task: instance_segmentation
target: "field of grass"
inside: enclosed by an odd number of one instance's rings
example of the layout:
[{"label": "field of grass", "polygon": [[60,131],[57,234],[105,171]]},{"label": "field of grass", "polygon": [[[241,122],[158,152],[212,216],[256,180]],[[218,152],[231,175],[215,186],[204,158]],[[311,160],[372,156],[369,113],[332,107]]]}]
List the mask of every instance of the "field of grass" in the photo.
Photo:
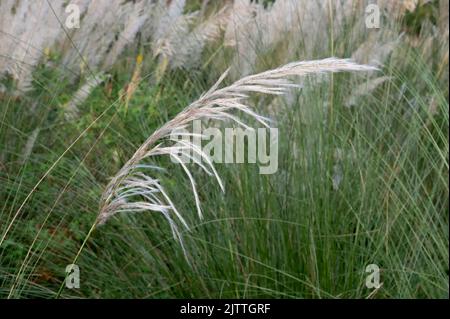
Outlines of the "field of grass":
[{"label": "field of grass", "polygon": [[[368,73],[336,73],[321,81],[309,77],[289,100],[260,95],[251,96],[250,103],[258,113],[273,118],[279,130],[278,172],[271,175],[260,175],[256,164],[217,164],[216,168],[224,183],[224,194],[210,176],[193,166],[204,218],[199,220],[190,184],[182,169],[164,157],[155,160],[167,169],[159,177],[191,228],[189,232],[181,228],[186,253],[172,236],[168,223],[159,213],[147,212],[118,214],[102,227],[94,227],[102,194],[108,182],[151,134],[211,87],[232,61],[231,50],[219,44],[210,45],[202,54],[202,65],[191,70],[175,69],[158,73],[160,66],[144,48],[128,49],[109,71],[110,77],[95,89],[79,107],[79,117],[67,119],[64,107],[81,83],[68,80],[57,53],[46,55],[47,62],[33,71],[33,89],[20,96],[7,94],[15,84],[6,78],[0,96],[0,298],[411,298],[449,298],[449,207],[448,162],[449,143],[448,66],[448,43],[433,42],[430,50],[425,51],[426,39],[417,34],[417,42],[407,41],[407,34],[385,60],[375,77],[387,77],[380,85],[357,98],[357,104],[349,106],[348,101],[357,87],[369,80]],[[335,35],[314,57],[349,57],[356,48],[346,34]],[[262,71],[293,61],[305,60],[300,48],[288,61],[273,51],[261,53],[256,68]],[[64,284],[66,266],[73,263],[80,267],[80,289],[67,289]],[[375,289],[366,288],[366,267],[371,264],[380,266],[382,287]],[[124,88],[130,84],[137,61],[144,57],[139,83],[129,99],[124,98]]]}]

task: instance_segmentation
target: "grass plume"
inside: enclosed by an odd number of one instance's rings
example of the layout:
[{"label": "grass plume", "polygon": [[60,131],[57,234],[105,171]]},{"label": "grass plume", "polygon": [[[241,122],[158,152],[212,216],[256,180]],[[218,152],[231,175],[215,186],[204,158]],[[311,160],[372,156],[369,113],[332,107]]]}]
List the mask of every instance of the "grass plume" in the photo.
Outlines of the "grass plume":
[{"label": "grass plume", "polygon": [[[141,164],[145,159],[163,155],[170,155],[180,163],[189,179],[191,184],[199,218],[203,218],[199,198],[193,173],[188,168],[179,158],[179,153],[190,157],[207,173],[214,176],[223,191],[223,184],[211,161],[206,154],[192,143],[186,142],[182,145],[174,145],[170,135],[173,131],[183,129],[194,120],[209,119],[221,121],[230,120],[240,126],[248,127],[241,119],[234,115],[234,111],[240,111],[268,127],[268,119],[258,114],[245,102],[250,93],[259,93],[277,95],[283,95],[289,88],[300,87],[288,78],[294,76],[304,76],[329,72],[352,71],[373,71],[375,67],[364,65],[360,65],[345,59],[330,58],[321,60],[293,62],[272,70],[244,77],[228,86],[221,88],[219,86],[228,74],[228,69],[212,87],[197,100],[192,103],[171,120],[155,131],[141,146],[110,182],[103,193],[97,223],[102,225],[111,217],[120,212],[136,212],[151,211],[163,214],[171,226],[174,237],[181,241],[181,237],[174,219],[178,219],[188,230],[188,225],[182,215],[177,209],[158,179],[153,178],[148,172],[154,169],[162,169],[159,167]],[[191,152],[197,153],[207,164],[207,168],[190,156]]]}]

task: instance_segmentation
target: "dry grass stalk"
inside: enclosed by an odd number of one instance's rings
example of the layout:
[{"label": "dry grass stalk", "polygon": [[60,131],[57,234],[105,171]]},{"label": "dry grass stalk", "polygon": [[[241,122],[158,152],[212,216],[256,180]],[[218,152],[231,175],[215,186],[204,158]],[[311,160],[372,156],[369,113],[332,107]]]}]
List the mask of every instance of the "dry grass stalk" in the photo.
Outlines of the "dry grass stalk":
[{"label": "dry grass stalk", "polygon": [[[136,212],[151,211],[163,214],[171,226],[174,237],[181,242],[181,237],[175,221],[176,218],[184,227],[189,228],[184,218],[179,212],[158,179],[152,177],[145,172],[162,168],[143,164],[144,160],[161,155],[169,155],[178,160],[181,153],[191,159],[207,173],[215,177],[223,191],[223,184],[210,159],[205,153],[192,143],[176,144],[170,135],[174,131],[186,128],[193,120],[208,119],[221,121],[230,120],[238,125],[248,127],[232,111],[241,111],[264,125],[268,127],[268,119],[257,114],[245,102],[251,93],[262,93],[274,95],[284,95],[290,87],[299,87],[288,77],[330,72],[349,71],[372,71],[374,67],[357,64],[346,59],[328,58],[328,59],[290,63],[275,69],[244,77],[226,87],[218,88],[227,75],[228,69],[212,87],[197,100],[180,112],[177,116],[155,131],[141,146],[110,182],[107,186],[102,196],[97,223],[103,224],[114,215],[120,212]],[[180,159],[179,162],[190,180],[199,218],[203,218],[195,181],[189,169]],[[205,161],[205,166],[191,155],[196,154]]]}]

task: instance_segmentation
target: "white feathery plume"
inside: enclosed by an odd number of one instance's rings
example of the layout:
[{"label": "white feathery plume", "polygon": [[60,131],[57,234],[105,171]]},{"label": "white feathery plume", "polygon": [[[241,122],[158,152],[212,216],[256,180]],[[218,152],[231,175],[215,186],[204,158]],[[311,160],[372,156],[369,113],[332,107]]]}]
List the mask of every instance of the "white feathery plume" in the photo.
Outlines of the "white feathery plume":
[{"label": "white feathery plume", "polygon": [[61,0],[53,2],[52,7],[54,11],[52,11],[46,0],[27,1],[25,0],[6,0],[0,2],[0,74],[9,73],[17,82],[17,90],[24,91],[31,89],[32,75],[33,71],[43,55],[45,50],[53,45],[62,32],[58,20],[63,18],[65,6],[65,2]]},{"label": "white feathery plume", "polygon": [[384,38],[390,38],[395,40],[389,41],[378,42],[376,34],[371,34],[366,41],[363,42],[352,55],[351,59],[360,63],[375,65],[381,65],[387,58],[396,47],[401,39],[401,35],[394,39],[394,35],[388,35]]},{"label": "white feathery plume", "polygon": [[360,97],[364,96],[371,93],[372,92],[380,85],[386,81],[391,79],[391,77],[387,76],[380,76],[382,77],[377,77],[369,80],[359,85],[354,89],[352,90],[352,94],[346,99],[345,106],[349,107],[357,105],[357,103]]},{"label": "white feathery plume", "polygon": [[138,32],[143,26],[145,22],[149,17],[148,12],[148,8],[145,7],[147,4],[144,0],[133,5],[130,3],[126,4],[130,6],[129,13],[123,17],[123,28],[118,36],[118,40],[114,43],[109,51],[106,56],[105,61],[103,64],[103,69],[106,70],[110,68],[116,61],[126,46],[133,42]]},{"label": "white feathery plume", "polygon": [[236,47],[236,56],[232,68],[233,75],[240,76],[254,72],[256,63],[259,56],[275,48],[282,40],[287,40],[287,48],[284,53],[288,59],[295,55],[295,51],[301,47],[306,58],[314,56],[314,51],[325,46],[329,43],[329,32],[324,30],[328,30],[332,27],[337,33],[344,18],[354,12],[346,7],[353,1],[347,0],[344,3],[333,1],[333,6],[342,9],[338,18],[330,22],[330,6],[328,1],[291,0],[277,1],[265,8],[261,3],[251,2],[244,0],[236,0],[234,4],[230,20],[225,35],[225,45]]},{"label": "white feathery plume", "polygon": [[156,16],[157,21],[152,25],[152,34],[150,35],[154,40],[163,39],[167,34],[171,32],[174,27],[174,22],[182,16],[184,9],[186,0],[174,0],[170,1],[163,1],[169,4],[159,4],[156,8],[157,13]]},{"label": "white feathery plume", "polygon": [[181,15],[173,18],[175,19],[170,23],[171,28],[165,28],[163,34],[161,30],[152,36],[153,42],[152,47],[154,56],[160,55],[160,58],[169,59],[179,53],[176,51],[179,50],[180,44],[183,40],[188,35],[190,26],[193,24],[195,18],[198,14],[198,12],[195,12],[184,15]]},{"label": "white feathery plume", "polygon": [[[86,69],[86,64],[95,72],[100,69],[107,71],[118,58],[126,46],[133,43],[139,31],[144,41],[151,41],[153,53],[161,56],[161,62],[173,68],[190,68],[197,65],[206,43],[216,40],[221,34],[220,30],[225,29],[225,45],[236,47],[236,54],[231,69],[231,75],[236,78],[253,72],[260,56],[283,43],[287,47],[276,51],[285,62],[299,55],[307,59],[326,49],[330,40],[330,29],[335,37],[345,31],[348,42],[357,46],[367,39],[368,44],[376,44],[375,49],[368,45],[369,51],[390,52],[395,37],[385,32],[394,31],[389,19],[383,24],[383,28],[369,37],[364,22],[364,9],[370,0],[311,1],[307,0],[277,0],[265,8],[261,3],[244,0],[235,0],[230,8],[226,5],[222,10],[192,27],[198,12],[184,14],[186,0],[135,0],[131,1],[115,0],[51,0],[1,0],[0,5],[0,76],[8,72],[17,80],[19,91],[30,87],[33,70],[39,62],[44,51],[55,46],[62,51],[62,64],[76,75]],[[402,14],[419,4],[415,0],[404,2],[379,0],[383,14],[388,15],[398,11]],[[80,29],[68,29],[63,25],[67,15],[65,9],[69,3],[80,7]],[[448,15],[442,14],[442,27],[448,38]],[[353,23],[350,32],[346,27],[347,22]],[[443,7],[448,6],[448,1],[443,1]],[[207,2],[203,1],[203,13]],[[363,53],[368,51],[361,46]]]},{"label": "white feathery plume", "polygon": [[169,63],[172,68],[184,68],[188,69],[197,66],[200,61],[202,56],[201,54],[206,44],[215,41],[220,37],[221,33],[228,21],[230,12],[229,7],[225,6],[220,10],[206,19],[192,30],[185,33],[181,32],[171,33],[172,37],[168,38],[167,41],[172,49]]},{"label": "white feathery plume", "polygon": [[74,94],[71,100],[66,103],[64,107],[64,116],[66,120],[72,120],[78,117],[79,111],[78,106],[80,105],[87,99],[94,89],[104,81],[106,77],[103,73],[101,73],[95,76],[88,76],[85,81],[85,82]]},{"label": "white feathery plume", "polygon": [[23,165],[28,159],[31,154],[35,144],[37,138],[40,131],[40,129],[39,127],[35,129],[34,128],[33,132],[29,135],[26,143],[22,152],[21,161]]},{"label": "white feathery plume", "polygon": [[[330,38],[339,39],[344,33],[347,43],[357,46],[367,40],[366,46],[376,43],[380,49],[380,58],[378,62],[382,63],[385,56],[382,51],[389,51],[398,33],[394,19],[383,22],[383,28],[375,33],[368,33],[365,23],[365,8],[371,2],[367,0],[312,1],[308,0],[277,0],[265,8],[261,3],[253,2],[246,0],[235,0],[231,10],[229,22],[226,27],[224,45],[236,48],[235,56],[231,69],[231,76],[238,77],[254,72],[259,58],[264,54],[273,50],[275,55],[281,55],[283,60],[289,60],[299,55],[306,60],[317,55],[317,52],[325,52],[329,50]],[[389,3],[384,2],[380,7],[382,14],[386,13],[385,7],[389,7]],[[281,49],[276,48],[281,44],[285,46]],[[366,63],[357,60],[360,63]]]},{"label": "white feathery plume", "polygon": [[[208,17],[203,19],[200,11],[184,14],[179,10],[174,10],[169,7],[166,16],[170,16],[172,20],[169,25],[162,28],[158,28],[152,36],[153,43],[152,46],[154,56],[159,56],[159,63],[160,61],[159,71],[163,72],[168,65],[171,69],[179,68],[190,69],[199,65],[205,45],[219,39],[221,35],[221,31],[225,29],[229,19],[230,7],[226,5],[217,12]],[[203,21],[195,25],[195,24],[201,17]],[[181,5],[179,3],[176,9]]]},{"label": "white feathery plume", "polygon": [[[345,59],[329,58],[321,60],[297,62],[293,62],[272,70],[244,77],[226,87],[218,88],[228,73],[228,69],[211,88],[172,119],[154,132],[140,147],[108,184],[102,195],[99,214],[97,218],[97,225],[103,224],[114,215],[120,212],[141,212],[145,211],[161,213],[168,221],[174,237],[181,242],[181,236],[177,226],[176,220],[189,229],[186,221],[177,209],[158,179],[153,178],[149,173],[155,169],[162,169],[142,162],[155,156],[164,155],[170,155],[180,163],[190,181],[199,217],[202,218],[199,198],[194,178],[188,167],[180,159],[180,154],[186,156],[193,153],[198,155],[207,162],[201,166],[199,160],[195,161],[206,173],[215,177],[223,191],[223,184],[212,163],[209,156],[191,142],[180,143],[171,138],[172,133],[183,129],[194,120],[207,119],[222,121],[232,120],[239,125],[247,126],[232,112],[240,111],[268,127],[268,119],[254,112],[246,102],[250,93],[261,93],[275,95],[284,95],[289,88],[298,86],[289,79],[293,76],[306,76],[310,74],[345,71],[370,71],[376,69],[372,66],[360,65]],[[194,133],[185,133],[192,136]]]},{"label": "white feathery plume", "polygon": [[[449,33],[449,1],[445,0],[440,0],[439,3],[439,14],[440,12],[438,24],[440,31],[444,38],[448,39]],[[447,39],[447,44],[448,42],[448,40]]]},{"label": "white feathery plume", "polygon": [[[68,30],[70,38],[65,35],[62,39],[62,45],[65,50],[62,61],[65,66],[73,70],[83,70],[86,66],[93,70],[99,69],[102,65],[111,48],[117,40],[120,33],[124,28],[124,21],[128,15],[132,13],[133,5],[129,2],[123,4],[121,1],[111,1],[99,0],[99,1],[90,1],[81,20],[79,29]],[[117,56],[120,52],[116,49],[112,54]],[[111,53],[107,62],[110,64]]]}]

